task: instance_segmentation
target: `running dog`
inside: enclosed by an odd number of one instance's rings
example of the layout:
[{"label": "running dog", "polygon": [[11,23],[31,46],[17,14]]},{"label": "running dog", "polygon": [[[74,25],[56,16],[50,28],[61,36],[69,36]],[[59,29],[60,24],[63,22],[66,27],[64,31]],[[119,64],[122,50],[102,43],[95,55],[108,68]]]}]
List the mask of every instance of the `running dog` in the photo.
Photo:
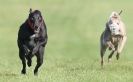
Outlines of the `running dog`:
[{"label": "running dog", "polygon": [[119,57],[119,56],[122,51],[124,46],[127,39],[126,33],[125,26],[121,19],[120,15],[122,12],[122,10],[119,14],[116,12],[112,12],[110,16],[108,21],[107,21],[105,30],[104,31],[101,35],[100,40],[100,49],[101,61],[101,65],[102,67],[104,62],[103,57],[107,48],[110,48],[108,49],[112,51],[111,52],[109,56],[108,57],[108,61],[110,61],[115,51],[117,53],[116,57],[118,61]]},{"label": "running dog", "polygon": [[47,43],[47,39],[48,39],[46,26],[40,11],[38,10],[32,11],[32,9],[30,9],[30,12],[28,17],[25,22],[21,25],[18,33],[18,37],[17,41],[19,50],[19,56],[22,62],[23,66],[22,70],[21,71],[22,74],[26,74],[26,62],[27,60],[27,65],[30,67],[32,63],[32,57],[35,55],[37,58],[37,64],[34,70],[34,74],[37,75],[38,73],[38,68],[42,65],[43,61],[43,58],[45,46]]}]

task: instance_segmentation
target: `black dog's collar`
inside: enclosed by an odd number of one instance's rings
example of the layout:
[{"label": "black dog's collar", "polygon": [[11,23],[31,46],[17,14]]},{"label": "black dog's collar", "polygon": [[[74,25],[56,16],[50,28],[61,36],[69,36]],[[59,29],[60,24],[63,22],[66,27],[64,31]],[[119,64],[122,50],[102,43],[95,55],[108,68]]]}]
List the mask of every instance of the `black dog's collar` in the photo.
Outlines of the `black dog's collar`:
[{"label": "black dog's collar", "polygon": [[28,24],[31,29],[34,30],[33,26],[33,22],[32,24],[31,22],[28,18]]}]

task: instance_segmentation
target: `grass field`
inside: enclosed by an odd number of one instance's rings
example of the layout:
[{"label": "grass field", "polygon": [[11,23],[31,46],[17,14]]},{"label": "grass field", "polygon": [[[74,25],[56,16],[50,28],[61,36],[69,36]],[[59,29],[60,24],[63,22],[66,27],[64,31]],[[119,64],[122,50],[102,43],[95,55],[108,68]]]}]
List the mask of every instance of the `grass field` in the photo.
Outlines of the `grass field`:
[{"label": "grass field", "polygon": [[[133,26],[133,11],[132,0],[0,0],[0,82],[133,82],[133,55],[132,51],[133,47],[132,44],[133,40],[132,36]],[[38,77],[33,75],[33,71],[36,64],[36,57],[33,58],[33,66],[30,68],[27,67],[27,75],[21,75],[20,72],[22,67],[21,62],[18,55],[18,50],[16,41],[17,37],[17,33],[20,25],[24,22],[27,17],[29,13],[29,8],[37,9],[41,10],[47,25],[48,33],[48,37],[49,37],[45,52],[44,63],[40,69]],[[105,27],[105,23],[109,16],[112,11],[118,11],[123,10],[123,12],[121,16],[126,25],[127,32],[128,38],[126,45],[120,57],[120,61],[116,61],[115,54],[111,63],[107,63],[107,57],[109,52],[106,53],[105,58],[105,64],[102,70],[100,66],[99,43],[99,38],[101,33]]]}]

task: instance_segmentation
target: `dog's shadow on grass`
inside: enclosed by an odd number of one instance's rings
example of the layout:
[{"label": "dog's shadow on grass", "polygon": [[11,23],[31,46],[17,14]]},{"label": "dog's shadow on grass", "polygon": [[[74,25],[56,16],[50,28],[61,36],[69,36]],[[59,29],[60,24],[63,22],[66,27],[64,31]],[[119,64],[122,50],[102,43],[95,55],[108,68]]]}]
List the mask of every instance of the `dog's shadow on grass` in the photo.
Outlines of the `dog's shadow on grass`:
[{"label": "dog's shadow on grass", "polygon": [[5,72],[7,73],[1,73],[0,71],[0,77],[4,76],[7,77],[14,77],[19,76],[19,74],[11,73],[10,73]]}]

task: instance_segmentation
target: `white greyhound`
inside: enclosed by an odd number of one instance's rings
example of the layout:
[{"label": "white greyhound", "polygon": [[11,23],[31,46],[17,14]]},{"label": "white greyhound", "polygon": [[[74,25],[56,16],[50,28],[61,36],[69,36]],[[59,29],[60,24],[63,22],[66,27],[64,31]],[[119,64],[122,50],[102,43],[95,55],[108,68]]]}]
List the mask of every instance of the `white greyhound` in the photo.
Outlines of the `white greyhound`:
[{"label": "white greyhound", "polygon": [[103,57],[107,48],[110,48],[108,49],[112,51],[111,52],[109,56],[108,57],[108,61],[110,61],[114,52],[118,52],[117,53],[116,57],[118,61],[119,57],[119,55],[123,49],[124,46],[127,38],[126,33],[125,26],[123,22],[121,20],[120,15],[122,12],[122,10],[119,14],[116,12],[112,12],[110,16],[108,21],[107,21],[105,30],[104,31],[101,36],[100,41],[100,48],[101,62],[101,66],[103,66],[103,61],[104,63]]}]

